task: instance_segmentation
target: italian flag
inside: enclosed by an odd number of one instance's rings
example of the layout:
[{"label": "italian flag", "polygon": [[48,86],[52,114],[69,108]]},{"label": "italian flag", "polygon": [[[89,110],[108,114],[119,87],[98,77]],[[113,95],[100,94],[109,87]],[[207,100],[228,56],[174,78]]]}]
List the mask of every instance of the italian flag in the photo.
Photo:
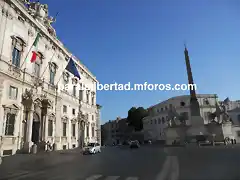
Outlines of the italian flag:
[{"label": "italian flag", "polygon": [[39,40],[40,36],[39,32],[36,37],[32,46],[32,54],[30,62],[32,63],[36,61],[37,57],[37,47]]}]

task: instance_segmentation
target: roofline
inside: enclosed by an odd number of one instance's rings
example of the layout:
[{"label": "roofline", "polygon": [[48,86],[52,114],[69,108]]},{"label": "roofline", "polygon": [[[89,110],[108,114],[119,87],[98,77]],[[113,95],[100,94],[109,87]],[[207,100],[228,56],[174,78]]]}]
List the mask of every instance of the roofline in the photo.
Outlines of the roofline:
[{"label": "roofline", "polygon": [[[42,25],[35,20],[32,16],[28,14],[25,8],[21,2],[18,1],[20,0],[5,0],[10,3],[11,3],[28,18],[31,22],[32,23],[36,26],[39,31],[46,36],[46,39],[50,39],[56,47],[58,47],[62,52],[66,54],[66,56],[71,57],[73,54],[65,47],[61,41],[56,38],[52,37],[44,28],[41,28]],[[78,58],[74,56],[73,60],[81,67],[83,71],[89,75],[95,82],[98,82],[95,76],[91,73],[87,67],[82,64]]]},{"label": "roofline", "polygon": [[[164,103],[170,100],[181,98],[188,97],[190,97],[190,95],[183,95],[179,96],[175,96],[161,102],[157,104],[151,106],[148,108],[154,108],[154,107]],[[217,94],[197,94],[197,96],[196,94],[197,98],[206,98],[204,97],[218,98]]]}]

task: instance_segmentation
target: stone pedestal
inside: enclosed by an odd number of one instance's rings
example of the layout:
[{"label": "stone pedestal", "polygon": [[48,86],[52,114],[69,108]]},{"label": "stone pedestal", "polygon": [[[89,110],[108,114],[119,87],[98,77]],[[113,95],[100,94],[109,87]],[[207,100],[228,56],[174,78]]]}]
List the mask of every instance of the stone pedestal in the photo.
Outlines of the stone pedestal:
[{"label": "stone pedestal", "polygon": [[187,136],[193,136],[191,137],[198,135],[207,135],[209,134],[207,128],[205,127],[203,118],[200,116],[192,116],[191,119],[191,124],[186,133],[187,133]]},{"label": "stone pedestal", "polygon": [[173,141],[180,137],[178,134],[177,129],[178,128],[174,128],[170,127],[172,128],[167,128],[165,132],[166,134],[165,133],[166,137],[166,145],[172,145]]},{"label": "stone pedestal", "polygon": [[183,143],[184,145],[184,143],[186,139],[186,133],[189,127],[190,126],[182,126],[178,125],[174,127],[167,128],[165,132],[166,132],[166,144],[168,145],[172,145],[173,141],[176,140],[180,141],[182,145]]}]

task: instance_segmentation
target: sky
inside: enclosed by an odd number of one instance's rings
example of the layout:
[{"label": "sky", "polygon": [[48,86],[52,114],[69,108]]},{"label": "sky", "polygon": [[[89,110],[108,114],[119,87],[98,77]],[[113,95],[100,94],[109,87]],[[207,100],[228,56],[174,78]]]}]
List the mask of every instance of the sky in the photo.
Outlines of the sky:
[{"label": "sky", "polygon": [[[238,73],[240,68],[240,0],[139,0],[69,0],[65,1],[61,0],[41,0],[40,3],[47,3],[49,6],[49,13],[53,16],[58,12],[57,20],[53,25],[59,38],[70,51],[81,60],[81,61],[97,78],[101,84],[120,83],[144,83],[144,82],[160,84],[181,84],[188,83],[184,55],[184,42],[188,47],[192,68],[194,81],[197,85],[197,93],[206,94],[217,94],[221,100],[229,97],[231,101],[239,99],[240,82]],[[128,110],[133,106],[146,108],[174,96],[189,94],[189,91],[97,91],[97,103],[103,106],[101,113],[101,119],[103,123],[109,120],[114,120],[118,116],[123,117],[127,117]]]}]

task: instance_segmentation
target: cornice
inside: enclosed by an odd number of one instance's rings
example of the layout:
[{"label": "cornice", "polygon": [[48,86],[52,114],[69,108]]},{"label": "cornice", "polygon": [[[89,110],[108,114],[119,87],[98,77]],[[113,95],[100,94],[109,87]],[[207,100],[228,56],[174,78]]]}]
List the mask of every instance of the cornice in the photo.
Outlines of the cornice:
[{"label": "cornice", "polygon": [[72,55],[70,51],[65,47],[64,46],[62,42],[55,38],[50,35],[47,30],[42,24],[37,21],[30,15],[28,13],[22,3],[17,0],[6,0],[6,2],[10,5],[14,5],[16,9],[16,10],[20,11],[28,20],[28,24],[29,22],[35,29],[35,30],[40,32],[43,36],[45,38],[52,44],[56,46],[59,50],[67,56],[70,57],[72,56],[78,66],[89,76],[94,80],[92,81],[98,82],[95,76],[81,63],[79,59]]}]

